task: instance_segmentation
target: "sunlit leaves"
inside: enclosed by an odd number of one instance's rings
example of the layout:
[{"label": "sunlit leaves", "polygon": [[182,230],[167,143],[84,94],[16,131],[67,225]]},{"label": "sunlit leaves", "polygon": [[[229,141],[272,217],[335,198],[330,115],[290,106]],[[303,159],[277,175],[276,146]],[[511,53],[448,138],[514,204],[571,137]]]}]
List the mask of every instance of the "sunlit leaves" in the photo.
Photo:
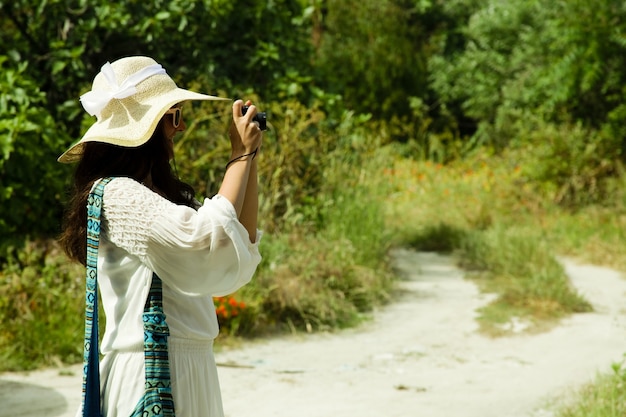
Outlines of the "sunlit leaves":
[{"label": "sunlit leaves", "polygon": [[0,216],[0,234],[3,238],[0,244],[0,249],[12,241],[25,238],[28,234],[43,235],[56,233],[61,209],[59,192],[64,182],[61,167],[53,156],[60,152],[66,139],[65,133],[57,128],[54,120],[46,110],[45,105],[46,99],[36,81],[27,76],[27,63],[14,65],[12,61],[0,58]]},{"label": "sunlit leaves", "polygon": [[626,48],[623,39],[626,28],[626,7],[625,3],[606,0],[582,1],[515,0],[506,2],[492,0],[484,2],[483,6],[472,15],[463,31],[467,39],[466,46],[455,54],[435,56],[431,61],[433,85],[444,101],[461,104],[464,114],[480,122],[496,125],[519,110],[531,112],[556,122],[574,119],[596,127],[604,123],[609,112],[625,98],[621,90],[626,80]]}]

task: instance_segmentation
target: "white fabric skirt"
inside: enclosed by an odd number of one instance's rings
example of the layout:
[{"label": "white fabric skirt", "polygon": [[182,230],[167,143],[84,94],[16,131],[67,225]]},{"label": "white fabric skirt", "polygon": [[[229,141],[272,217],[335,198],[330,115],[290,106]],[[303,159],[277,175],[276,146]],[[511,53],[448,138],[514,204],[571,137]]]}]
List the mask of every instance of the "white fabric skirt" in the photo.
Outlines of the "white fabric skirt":
[{"label": "white fabric skirt", "polygon": [[[169,337],[168,343],[173,399],[177,417],[223,417],[223,409],[216,365],[213,352],[212,342],[183,339]],[[101,388],[103,417],[129,417],[140,399],[144,392],[145,375],[144,354],[143,349],[134,351],[114,352],[105,356],[100,365]],[[78,409],[77,417],[82,416],[82,410]]]}]

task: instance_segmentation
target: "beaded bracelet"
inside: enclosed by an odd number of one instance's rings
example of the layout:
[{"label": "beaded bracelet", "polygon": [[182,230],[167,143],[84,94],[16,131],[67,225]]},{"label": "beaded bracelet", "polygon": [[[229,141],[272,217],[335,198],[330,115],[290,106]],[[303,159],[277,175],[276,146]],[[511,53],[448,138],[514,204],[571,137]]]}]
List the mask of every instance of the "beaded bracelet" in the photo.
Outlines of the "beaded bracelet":
[{"label": "beaded bracelet", "polygon": [[225,169],[226,171],[230,165],[235,162],[242,159],[243,158],[248,156],[252,156],[252,160],[255,158],[258,150],[258,148],[253,151],[253,152],[239,156],[231,160],[226,164]]}]

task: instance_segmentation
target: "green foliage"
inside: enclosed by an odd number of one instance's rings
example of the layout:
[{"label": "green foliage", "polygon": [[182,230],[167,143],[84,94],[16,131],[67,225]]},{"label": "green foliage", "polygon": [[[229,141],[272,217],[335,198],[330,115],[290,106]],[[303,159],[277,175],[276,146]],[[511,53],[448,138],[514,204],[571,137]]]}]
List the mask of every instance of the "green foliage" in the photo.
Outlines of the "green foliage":
[{"label": "green foliage", "polygon": [[423,24],[429,20],[408,2],[389,0],[371,0],[352,2],[332,0],[325,2],[314,23],[315,44],[316,48],[315,65],[329,91],[341,94],[346,107],[361,113],[372,113],[379,117],[409,114],[408,98],[412,96],[423,96],[426,90],[425,38],[427,29]]},{"label": "green foliage", "polygon": [[[553,240],[545,223],[545,206],[554,207],[554,203],[519,181],[522,176],[521,169],[511,166],[510,160],[502,156],[492,156],[488,159],[477,156],[445,166],[428,162],[414,163],[399,161],[395,164],[390,180],[396,189],[388,203],[393,209],[388,211],[389,226],[394,229],[394,238],[401,244],[409,244],[421,250],[435,250],[452,252],[466,271],[468,278],[475,279],[484,291],[495,295],[494,300],[480,310],[481,328],[492,335],[507,335],[513,319],[526,323],[528,330],[539,330],[574,312],[590,311],[591,307],[571,286],[562,267],[555,258],[558,249],[565,246],[552,246]],[[596,217],[593,219],[596,228],[602,220]]]},{"label": "green foliage", "polygon": [[521,125],[529,113],[550,122],[579,121],[586,127],[605,128],[624,133],[615,123],[615,114],[623,114],[624,88],[624,68],[626,20],[626,7],[623,3],[605,0],[560,2],[514,0],[510,2],[486,1],[481,9],[473,14],[464,30],[467,40],[465,48],[453,54],[434,56],[431,62],[431,75],[434,87],[444,101],[452,106],[460,104],[463,114],[474,119],[481,126],[474,138],[477,142],[504,146],[513,138],[526,139],[510,128],[511,124]]},{"label": "green foliage", "polygon": [[103,63],[131,54],[149,55],[161,62],[181,85],[197,83],[197,90],[211,93],[220,88],[228,88],[224,96],[236,97],[244,94],[249,97],[252,89],[269,96],[284,97],[298,96],[303,91],[293,85],[305,85],[308,53],[306,18],[299,2],[294,0],[259,2],[241,8],[228,1],[116,2],[88,1],[71,2],[65,1],[39,2],[20,0],[1,3],[0,42],[6,49],[0,60],[2,71],[0,90],[3,96],[0,118],[1,179],[0,248],[16,237],[48,235],[58,232],[65,181],[69,180],[69,168],[55,163],[56,158],[70,143],[77,139],[93,120],[81,111],[78,96],[87,91],[93,78]]},{"label": "green foliage", "polygon": [[81,114],[77,100],[78,96],[87,90],[92,79],[104,63],[129,55],[149,55],[164,65],[173,77],[184,84],[201,78],[205,84],[203,90],[209,92],[228,87],[230,95],[238,95],[250,89],[269,96],[298,93],[280,88],[294,88],[282,78],[299,82],[309,50],[301,5],[297,0],[278,0],[270,2],[254,2],[243,7],[231,1],[204,1],[184,0],[147,2],[132,0],[114,3],[95,0],[38,2],[30,0],[1,3],[3,15],[0,44],[9,45],[11,55],[18,61],[26,60],[37,63],[29,68],[29,76],[42,81],[41,89],[49,96],[48,110],[57,118],[69,121],[69,133],[75,137],[79,135],[77,119]]},{"label": "green foliage", "polygon": [[259,173],[262,190],[262,196],[260,200],[260,213],[263,219],[263,223],[269,232],[282,232],[289,233],[292,227],[310,228],[316,231],[319,199],[323,199],[324,171],[335,155],[329,154],[335,147],[337,138],[322,130],[320,124],[326,116],[319,108],[307,106],[291,101],[283,103],[274,103],[267,110],[278,123],[273,124],[275,130],[274,135],[264,140],[263,155],[267,163],[260,167]]},{"label": "green foliage", "polygon": [[[510,312],[501,320],[507,323],[513,313],[529,320],[552,318],[559,318],[569,313],[591,311],[591,305],[582,298],[571,286],[562,266],[555,259],[546,242],[527,230],[510,226],[505,228],[497,226],[482,232],[471,233],[461,243],[462,267],[474,272],[468,276],[477,278],[485,286],[486,292],[498,294],[498,298],[481,309],[481,316],[500,317],[503,305]],[[482,321],[486,330],[496,334],[502,330],[491,321]]]},{"label": "green foliage", "polygon": [[[385,260],[390,237],[385,231],[382,201],[389,187],[371,172],[388,162],[389,155],[381,151],[372,132],[365,128],[362,119],[346,112],[337,128],[332,131],[325,127],[323,113],[317,107],[308,108],[294,101],[267,106],[273,122],[265,138],[260,158],[260,225],[266,234],[261,247],[264,259],[253,281],[235,294],[246,306],[235,320],[225,321],[225,329],[229,334],[249,335],[288,325],[293,330],[316,330],[348,325],[358,320],[360,313],[385,300],[390,281]],[[228,154],[228,140],[224,134],[230,120],[230,109],[206,113],[201,107],[193,110],[192,120],[201,120],[202,127],[194,121],[177,144],[179,172],[213,193],[221,180],[224,162],[219,156]]]},{"label": "green foliage", "polygon": [[458,249],[462,243],[467,232],[461,229],[442,222],[432,225],[426,225],[420,230],[414,232],[407,244],[419,251],[447,253],[450,253]]},{"label": "green foliage", "polygon": [[590,128],[584,128],[581,122],[575,125],[543,123],[528,116],[520,131],[525,140],[517,142],[508,153],[519,162],[522,168],[520,181],[535,189],[544,196],[560,204],[572,207],[583,207],[593,203],[610,200],[609,195],[613,182],[612,178],[618,175],[620,155],[620,139]]},{"label": "green foliage", "polygon": [[27,63],[15,64],[5,56],[0,56],[0,232],[2,238],[0,242],[0,254],[10,245],[18,243],[29,236],[34,237],[56,234],[59,230],[58,219],[62,210],[61,204],[67,171],[57,163],[55,155],[67,139],[65,135],[45,108],[46,97],[40,90],[36,81],[27,76]]},{"label": "green foliage", "polygon": [[296,235],[269,236],[262,246],[264,260],[254,280],[238,292],[248,307],[249,320],[239,325],[239,330],[251,335],[277,330],[306,331],[326,330],[353,325],[361,319],[360,313],[365,312],[387,300],[391,277],[380,265],[376,268],[360,265],[358,261],[359,251],[363,246],[349,236],[340,241],[328,240],[328,234],[323,231],[318,236],[308,234],[306,238]]},{"label": "green foliage", "polygon": [[623,360],[613,364],[610,372],[603,374],[599,374],[593,382],[585,385],[579,389],[574,393],[561,401],[557,405],[554,415],[557,417],[620,417],[626,415],[626,370]]},{"label": "green foliage", "polygon": [[385,259],[391,237],[385,230],[383,201],[389,190],[388,185],[375,174],[389,159],[389,155],[380,149],[372,133],[364,128],[359,119],[346,113],[334,135],[316,127],[310,122],[320,115],[316,111],[294,106],[289,108],[277,129],[281,133],[274,149],[264,145],[264,155],[269,169],[262,174],[262,201],[266,203],[262,211],[272,222],[263,221],[278,237],[268,237],[268,245],[261,247],[266,256],[254,282],[241,290],[252,301],[246,304],[258,306],[257,326],[268,328],[288,324],[293,330],[300,329],[312,330],[345,326],[354,323],[361,313],[386,300],[391,281]]},{"label": "green foliage", "polygon": [[[279,103],[270,103],[267,107],[261,102],[256,104],[270,114],[270,129],[264,136],[264,142],[260,155],[264,162],[259,166],[260,198],[260,221],[267,232],[286,231],[297,225],[314,228],[318,225],[317,197],[324,186],[323,177],[325,168],[341,150],[345,150],[328,131],[323,131],[321,124],[326,115],[317,107],[306,107],[295,100]],[[198,189],[205,195],[216,194],[222,179],[225,161],[223,156],[229,154],[230,144],[226,134],[232,115],[230,105],[218,109],[206,107],[194,109],[189,118],[193,121],[180,139],[176,141],[177,162],[180,175],[192,184],[199,184]]]},{"label": "green foliage", "polygon": [[3,325],[0,329],[0,371],[31,369],[63,363],[71,363],[79,361],[82,357],[81,332],[83,328],[84,312],[84,267],[69,264],[65,256],[56,245],[49,242],[31,242],[22,250],[11,250],[7,259],[1,266],[0,279],[0,321]]},{"label": "green foliage", "polygon": [[619,177],[610,182],[609,191],[603,201],[580,208],[564,210],[557,210],[549,209],[537,216],[537,227],[541,227],[545,234],[550,236],[550,242],[561,254],[578,259],[582,262],[609,267],[622,271],[626,271],[626,253],[623,249],[626,245],[626,178],[622,171]]},{"label": "green foliage", "polygon": [[624,161],[626,130],[623,123],[626,74],[624,70],[626,62],[626,7],[623,3],[606,0],[559,2],[517,0],[505,2],[487,0],[473,13],[463,28],[466,42],[462,48],[434,55],[430,61],[432,86],[445,104],[461,121],[465,116],[473,119],[477,127],[465,149],[486,146],[501,150],[513,145],[530,183],[559,202],[569,205],[583,205],[605,199],[607,179],[616,176],[618,160]]}]

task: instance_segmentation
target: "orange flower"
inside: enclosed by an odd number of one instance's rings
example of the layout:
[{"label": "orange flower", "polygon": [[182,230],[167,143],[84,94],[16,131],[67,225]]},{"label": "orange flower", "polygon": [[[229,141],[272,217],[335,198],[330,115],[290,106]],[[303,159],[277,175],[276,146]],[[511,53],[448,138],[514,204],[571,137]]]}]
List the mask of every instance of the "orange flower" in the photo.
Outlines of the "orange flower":
[{"label": "orange flower", "polygon": [[231,318],[237,317],[246,306],[244,302],[237,301],[234,296],[226,296],[222,297],[214,297],[215,310],[219,320],[223,321],[227,320]]}]

